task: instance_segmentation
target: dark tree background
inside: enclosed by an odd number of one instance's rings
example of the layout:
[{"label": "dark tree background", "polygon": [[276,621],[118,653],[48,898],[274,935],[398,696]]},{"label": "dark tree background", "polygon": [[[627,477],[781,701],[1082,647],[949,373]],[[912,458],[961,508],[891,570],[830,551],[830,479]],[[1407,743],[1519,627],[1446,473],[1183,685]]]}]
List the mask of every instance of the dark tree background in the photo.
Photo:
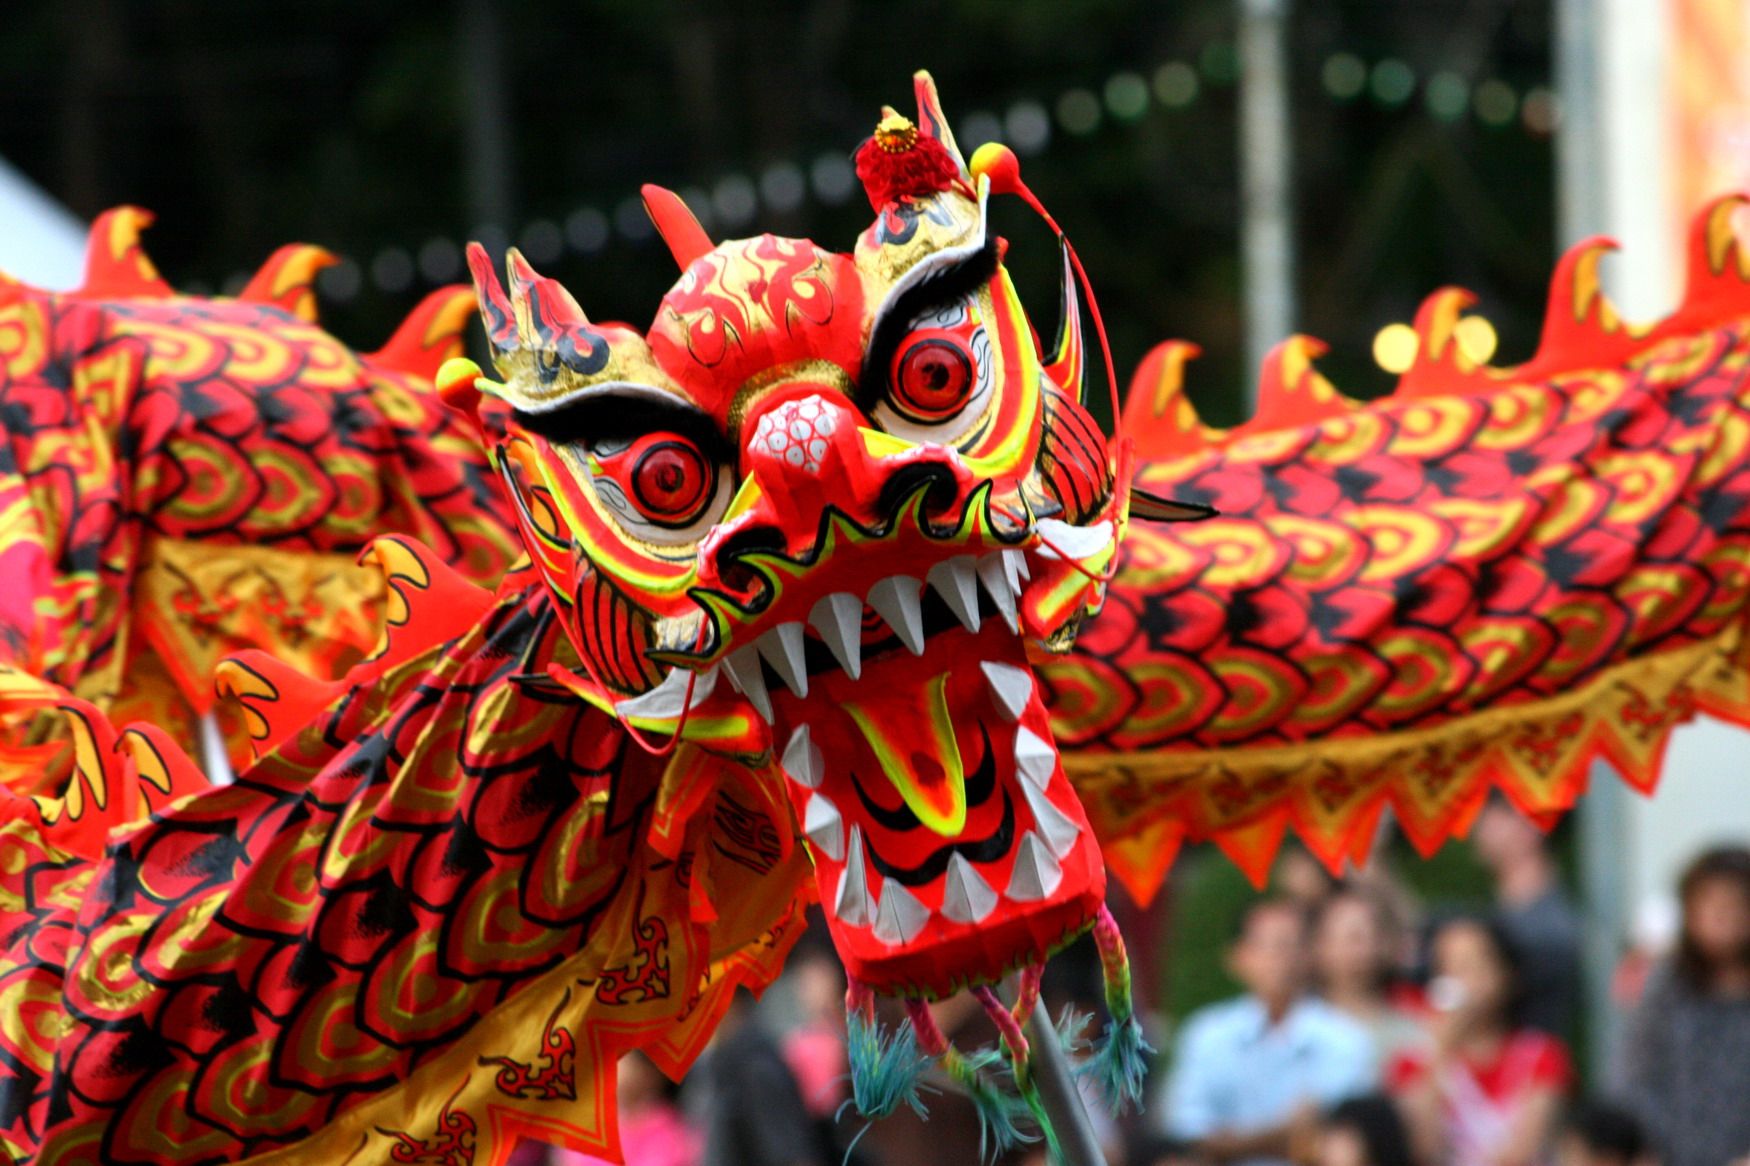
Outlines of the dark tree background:
[{"label": "dark tree background", "polygon": [[[887,102],[909,112],[911,70],[930,67],[963,139],[974,113],[1047,121],[1050,141],[1022,157],[1029,181],[1074,238],[1101,295],[1123,375],[1155,340],[1182,335],[1205,346],[1190,390],[1214,422],[1239,419],[1240,356],[1236,115],[1236,0],[919,0],[786,2],[335,0],[60,0],[10,9],[0,47],[0,153],[84,216],[126,200],[158,211],[149,249],[173,283],[218,291],[286,240],[318,241],[358,263],[327,278],[329,324],[354,344],[372,348],[434,278],[454,277],[454,241],[525,242],[597,318],[646,322],[675,271],[623,202],[643,180],[702,191],[716,234],[775,230],[845,249],[868,216],[860,194],[817,182],[817,161],[842,163]],[[1553,247],[1552,172],[1548,127],[1549,13],[1544,0],[1298,0],[1291,22],[1301,328],[1333,344],[1324,367],[1344,389],[1367,396],[1389,384],[1368,353],[1380,325],[1410,318],[1421,295],[1446,282],[1471,286],[1502,334],[1502,359],[1522,358],[1534,342]],[[1055,257],[1045,230],[1018,206],[996,212],[1040,331],[1052,328]]]}]

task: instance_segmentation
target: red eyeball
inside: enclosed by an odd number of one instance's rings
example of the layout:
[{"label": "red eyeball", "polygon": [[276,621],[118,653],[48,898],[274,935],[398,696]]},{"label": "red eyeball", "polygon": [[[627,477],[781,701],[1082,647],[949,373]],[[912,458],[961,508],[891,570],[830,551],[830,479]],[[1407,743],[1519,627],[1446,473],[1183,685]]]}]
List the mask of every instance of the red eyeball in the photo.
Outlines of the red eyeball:
[{"label": "red eyeball", "polygon": [[697,518],[712,496],[714,475],[712,467],[695,443],[677,435],[664,433],[642,437],[621,456],[627,471],[630,498],[641,512],[653,521],[666,524],[683,525]]},{"label": "red eyeball", "polygon": [[952,416],[965,404],[973,383],[972,361],[965,349],[948,339],[922,339],[909,344],[896,355],[891,378],[891,392],[895,406],[920,421],[940,421]]}]

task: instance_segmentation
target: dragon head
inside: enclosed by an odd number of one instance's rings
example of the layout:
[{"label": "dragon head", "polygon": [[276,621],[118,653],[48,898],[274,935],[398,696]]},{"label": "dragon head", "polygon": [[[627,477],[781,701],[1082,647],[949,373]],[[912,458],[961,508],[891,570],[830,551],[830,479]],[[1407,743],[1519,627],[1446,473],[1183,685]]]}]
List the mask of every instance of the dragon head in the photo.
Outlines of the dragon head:
[{"label": "dragon head", "polygon": [[996,978],[1088,925],[1104,895],[1102,857],[1059,761],[1029,655],[1064,651],[1100,601],[1125,520],[1127,479],[1081,401],[1084,357],[1077,291],[1066,260],[1060,337],[1043,355],[987,225],[988,176],[974,176],[958,152],[927,75],[918,75],[916,123],[888,110],[857,159],[876,216],[848,255],[769,235],[714,244],[675,195],[647,186],[646,205],[683,271],[647,331],[589,321],[566,290],[509,254],[507,295],[477,246],[469,254],[501,384],[482,380],[481,417],[518,510],[523,536],[588,676],[569,679],[638,731],[663,733],[768,773],[785,786],[815,862],[818,890],[847,970],[874,990],[933,995]]}]

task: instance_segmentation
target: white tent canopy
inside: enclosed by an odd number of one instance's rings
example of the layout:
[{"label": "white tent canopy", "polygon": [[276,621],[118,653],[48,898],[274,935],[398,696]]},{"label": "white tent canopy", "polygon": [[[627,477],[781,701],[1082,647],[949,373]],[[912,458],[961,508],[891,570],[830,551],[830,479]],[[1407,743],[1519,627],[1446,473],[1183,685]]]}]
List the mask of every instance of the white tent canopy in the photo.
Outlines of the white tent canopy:
[{"label": "white tent canopy", "polygon": [[0,159],[0,271],[28,284],[52,290],[67,290],[79,284],[82,274],[86,232],[84,223],[4,159]]}]

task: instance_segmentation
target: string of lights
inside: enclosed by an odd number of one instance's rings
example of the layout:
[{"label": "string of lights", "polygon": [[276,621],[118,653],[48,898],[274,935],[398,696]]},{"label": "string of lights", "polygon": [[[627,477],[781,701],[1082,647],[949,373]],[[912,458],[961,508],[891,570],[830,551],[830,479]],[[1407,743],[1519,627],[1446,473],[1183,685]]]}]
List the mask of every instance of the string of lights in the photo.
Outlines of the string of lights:
[{"label": "string of lights", "polygon": [[[1022,98],[1000,112],[979,109],[956,117],[956,134],[967,153],[985,141],[1001,140],[1022,157],[1044,154],[1060,134],[1074,140],[1136,123],[1153,114],[1181,113],[1194,108],[1210,90],[1236,85],[1240,69],[1234,44],[1220,40],[1206,45],[1194,60],[1170,60],[1150,72],[1116,71],[1100,85],[1067,88],[1049,103]],[[1527,135],[1544,139],[1556,130],[1561,115],[1555,94],[1542,84],[1520,89],[1496,76],[1473,80],[1446,69],[1420,75],[1409,62],[1389,56],[1370,63],[1354,53],[1337,52],[1321,63],[1320,82],[1327,99],[1340,104],[1368,104],[1387,111],[1408,109],[1419,92],[1426,115],[1452,125],[1471,117],[1485,127],[1502,130],[1516,126]],[[726,174],[709,187],[686,187],[678,191],[708,229],[733,230],[752,224],[763,210],[780,214],[794,211],[811,199],[822,206],[837,207],[854,198],[858,184],[848,156],[825,151],[804,167],[792,162],[778,162],[758,172]],[[562,220],[537,217],[514,234],[495,224],[481,224],[468,234],[496,252],[513,243],[538,267],[569,256],[590,257],[613,245],[645,246],[653,237],[652,227],[635,192],[610,204],[581,204]],[[398,295],[421,283],[434,286],[463,278],[461,247],[452,238],[432,237],[416,247],[388,246],[363,263],[348,258],[322,272],[317,286],[324,300],[349,303],[369,284],[377,291]],[[250,272],[237,272],[220,289],[232,295],[247,282]],[[206,294],[211,290],[191,282],[190,294]]]}]

